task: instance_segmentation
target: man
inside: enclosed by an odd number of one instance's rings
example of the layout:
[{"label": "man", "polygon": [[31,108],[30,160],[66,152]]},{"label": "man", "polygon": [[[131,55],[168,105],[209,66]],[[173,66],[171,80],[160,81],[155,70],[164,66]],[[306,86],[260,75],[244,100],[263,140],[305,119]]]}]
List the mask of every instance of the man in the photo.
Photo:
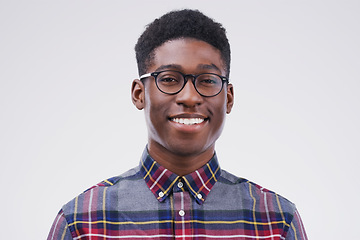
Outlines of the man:
[{"label": "man", "polygon": [[139,166],[119,176],[104,181],[86,191],[65,205],[56,218],[47,239],[286,239],[307,239],[300,217],[294,205],[286,199],[247,180],[236,177],[220,168],[215,151],[215,143],[222,131],[226,115],[230,113],[233,105],[234,97],[233,86],[228,81],[230,66],[230,47],[223,27],[198,11],[184,10],[168,13],[150,24],[138,40],[135,48],[140,78],[132,82],[132,101],[139,110],[144,110],[148,131],[148,144],[143,153]]}]

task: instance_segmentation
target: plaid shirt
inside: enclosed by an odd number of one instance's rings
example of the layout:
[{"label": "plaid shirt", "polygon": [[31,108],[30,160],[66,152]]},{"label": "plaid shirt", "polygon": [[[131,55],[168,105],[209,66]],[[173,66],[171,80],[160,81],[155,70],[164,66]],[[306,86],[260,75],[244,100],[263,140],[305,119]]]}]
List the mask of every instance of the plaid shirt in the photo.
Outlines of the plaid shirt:
[{"label": "plaid shirt", "polygon": [[89,189],[65,205],[58,214],[48,236],[48,240],[89,239],[95,240],[104,239],[264,239],[272,240],[285,239],[307,239],[303,225],[294,204],[284,198],[245,179],[234,176],[219,167],[216,155],[203,167],[188,175],[180,177],[166,169],[153,160],[145,149],[139,166],[117,177],[111,178],[100,183]]}]

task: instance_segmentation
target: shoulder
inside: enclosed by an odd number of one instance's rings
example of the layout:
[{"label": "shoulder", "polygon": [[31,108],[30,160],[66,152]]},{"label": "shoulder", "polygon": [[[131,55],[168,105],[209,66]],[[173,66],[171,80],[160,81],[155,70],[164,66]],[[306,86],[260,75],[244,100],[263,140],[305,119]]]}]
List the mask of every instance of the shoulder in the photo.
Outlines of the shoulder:
[{"label": "shoulder", "polygon": [[286,198],[277,193],[249,180],[244,178],[238,177],[230,173],[225,170],[221,170],[221,174],[218,180],[220,184],[218,185],[231,189],[231,191],[236,193],[237,197],[241,198],[245,202],[249,202],[252,207],[260,208],[257,210],[264,211],[272,211],[286,213],[293,215],[296,209],[295,204],[290,201]]},{"label": "shoulder", "polygon": [[142,177],[139,174],[139,167],[134,167],[136,168],[133,168],[120,175],[106,179],[95,185],[94,185],[83,192],[84,193],[88,192],[86,191],[94,190],[105,187],[109,187],[116,186],[124,182],[129,181],[136,180]]},{"label": "shoulder", "polygon": [[[74,212],[78,211],[77,209],[83,210],[82,205],[90,204],[92,203],[97,205],[104,200],[102,197],[105,193],[111,195],[112,192],[118,192],[119,190],[125,192],[135,183],[139,181],[142,177],[139,170],[139,166],[131,169],[120,175],[106,179],[97,184],[96,184],[91,187],[87,189],[67,203],[62,207],[62,210],[66,216]],[[97,203],[93,202],[96,201]]]},{"label": "shoulder", "polygon": [[271,221],[284,224],[283,233],[282,232],[284,238],[288,233],[289,239],[294,239],[290,236],[304,236],[297,239],[307,239],[299,214],[294,203],[293,203],[286,198],[273,191],[265,188],[258,184],[244,178],[238,177],[222,169],[217,183],[213,186],[216,190],[218,197],[232,206],[236,206],[232,209],[241,209],[254,217],[252,218],[262,221]]}]

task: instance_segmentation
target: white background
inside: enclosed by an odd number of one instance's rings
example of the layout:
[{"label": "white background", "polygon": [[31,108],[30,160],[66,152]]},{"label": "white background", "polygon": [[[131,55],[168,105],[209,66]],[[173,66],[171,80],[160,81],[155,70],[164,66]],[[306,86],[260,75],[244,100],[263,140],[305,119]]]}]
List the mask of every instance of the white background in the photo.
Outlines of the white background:
[{"label": "white background", "polygon": [[222,167],[278,193],[296,203],[304,222],[309,239],[356,239],[359,222],[359,148],[360,26],[360,1],[352,1],[237,1],[95,1],[91,0],[65,1],[10,1],[0,0],[0,122],[1,234],[0,239],[45,239],[53,221],[60,207],[84,190],[106,178],[117,175],[138,164],[147,136],[143,114],[132,105],[130,97],[130,84],[137,75],[134,46],[145,25],[170,10],[182,8],[197,8],[226,27],[232,48],[231,80],[235,86],[236,102],[223,133],[217,144],[217,151]]}]

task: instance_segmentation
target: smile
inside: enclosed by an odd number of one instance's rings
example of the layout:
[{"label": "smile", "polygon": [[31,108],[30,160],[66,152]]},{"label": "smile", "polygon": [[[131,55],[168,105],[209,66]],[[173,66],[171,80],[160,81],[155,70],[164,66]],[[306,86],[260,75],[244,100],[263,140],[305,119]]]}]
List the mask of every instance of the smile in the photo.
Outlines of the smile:
[{"label": "smile", "polygon": [[171,118],[170,120],[177,123],[188,125],[200,124],[200,123],[204,122],[204,119],[202,118]]}]

